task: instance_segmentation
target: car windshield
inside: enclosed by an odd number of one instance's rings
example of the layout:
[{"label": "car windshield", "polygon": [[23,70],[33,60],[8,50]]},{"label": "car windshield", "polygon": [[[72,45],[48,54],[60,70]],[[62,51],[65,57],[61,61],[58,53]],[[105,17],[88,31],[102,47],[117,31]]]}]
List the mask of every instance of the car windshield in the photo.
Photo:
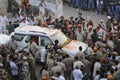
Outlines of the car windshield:
[{"label": "car windshield", "polygon": [[51,35],[51,38],[54,40],[52,41],[59,40],[59,45],[64,45],[64,44],[69,42],[69,38],[66,37],[61,31],[57,31],[55,34]]}]

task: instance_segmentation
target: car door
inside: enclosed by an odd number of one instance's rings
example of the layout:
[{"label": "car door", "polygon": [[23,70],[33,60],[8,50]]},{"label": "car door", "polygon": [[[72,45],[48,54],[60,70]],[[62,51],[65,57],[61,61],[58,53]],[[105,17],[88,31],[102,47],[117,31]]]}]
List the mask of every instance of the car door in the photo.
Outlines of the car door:
[{"label": "car door", "polygon": [[46,47],[44,46],[53,45],[53,43],[51,39],[47,36],[43,35],[40,35],[39,38],[39,43],[38,50],[39,50],[36,54],[36,60],[39,61],[40,61],[41,55],[40,50],[44,48]]}]

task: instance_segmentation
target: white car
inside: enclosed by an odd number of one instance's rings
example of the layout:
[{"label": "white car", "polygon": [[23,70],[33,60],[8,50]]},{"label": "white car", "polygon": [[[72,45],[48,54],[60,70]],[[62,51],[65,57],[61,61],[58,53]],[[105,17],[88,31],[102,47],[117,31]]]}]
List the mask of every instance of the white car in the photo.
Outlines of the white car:
[{"label": "white car", "polygon": [[0,34],[0,45],[7,45],[8,44],[10,40],[10,36],[9,36],[5,34]]},{"label": "white car", "polygon": [[[15,31],[10,35],[14,35],[17,41],[18,47],[20,49],[21,49],[26,46],[28,42],[31,37],[35,39],[34,40],[37,44],[39,48],[43,48],[47,45],[54,45],[54,41],[57,40],[59,40],[59,45],[63,46],[62,47],[63,52],[70,55],[70,56],[74,58],[76,54],[79,50],[79,46],[82,46],[83,50],[81,51],[85,51],[87,49],[88,45],[82,42],[74,40],[72,40],[65,36],[60,30],[56,29],[47,28],[43,27],[35,26],[22,26],[24,27],[19,27],[15,29]],[[36,54],[36,55],[39,60],[40,55],[39,57],[39,54]],[[44,40],[44,44],[43,42],[41,43],[42,40]]]}]

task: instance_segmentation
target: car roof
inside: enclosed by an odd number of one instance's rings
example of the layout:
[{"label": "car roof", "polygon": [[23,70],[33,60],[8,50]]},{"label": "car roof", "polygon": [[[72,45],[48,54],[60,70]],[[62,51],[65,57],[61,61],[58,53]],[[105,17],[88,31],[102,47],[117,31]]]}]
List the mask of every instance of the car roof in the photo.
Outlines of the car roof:
[{"label": "car roof", "polygon": [[54,34],[59,30],[57,29],[48,28],[44,27],[34,26],[20,26],[22,27],[18,27],[15,29],[15,33],[21,33],[25,34],[23,33],[28,34],[42,34],[50,36],[53,34]]}]

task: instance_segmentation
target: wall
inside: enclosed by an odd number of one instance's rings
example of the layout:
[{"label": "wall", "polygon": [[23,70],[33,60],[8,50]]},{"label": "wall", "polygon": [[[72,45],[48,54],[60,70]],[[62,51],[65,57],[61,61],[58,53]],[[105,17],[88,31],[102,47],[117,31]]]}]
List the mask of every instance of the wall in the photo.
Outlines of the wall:
[{"label": "wall", "polygon": [[0,0],[0,14],[2,12],[6,14],[7,14],[7,2],[8,4],[7,0]]}]

